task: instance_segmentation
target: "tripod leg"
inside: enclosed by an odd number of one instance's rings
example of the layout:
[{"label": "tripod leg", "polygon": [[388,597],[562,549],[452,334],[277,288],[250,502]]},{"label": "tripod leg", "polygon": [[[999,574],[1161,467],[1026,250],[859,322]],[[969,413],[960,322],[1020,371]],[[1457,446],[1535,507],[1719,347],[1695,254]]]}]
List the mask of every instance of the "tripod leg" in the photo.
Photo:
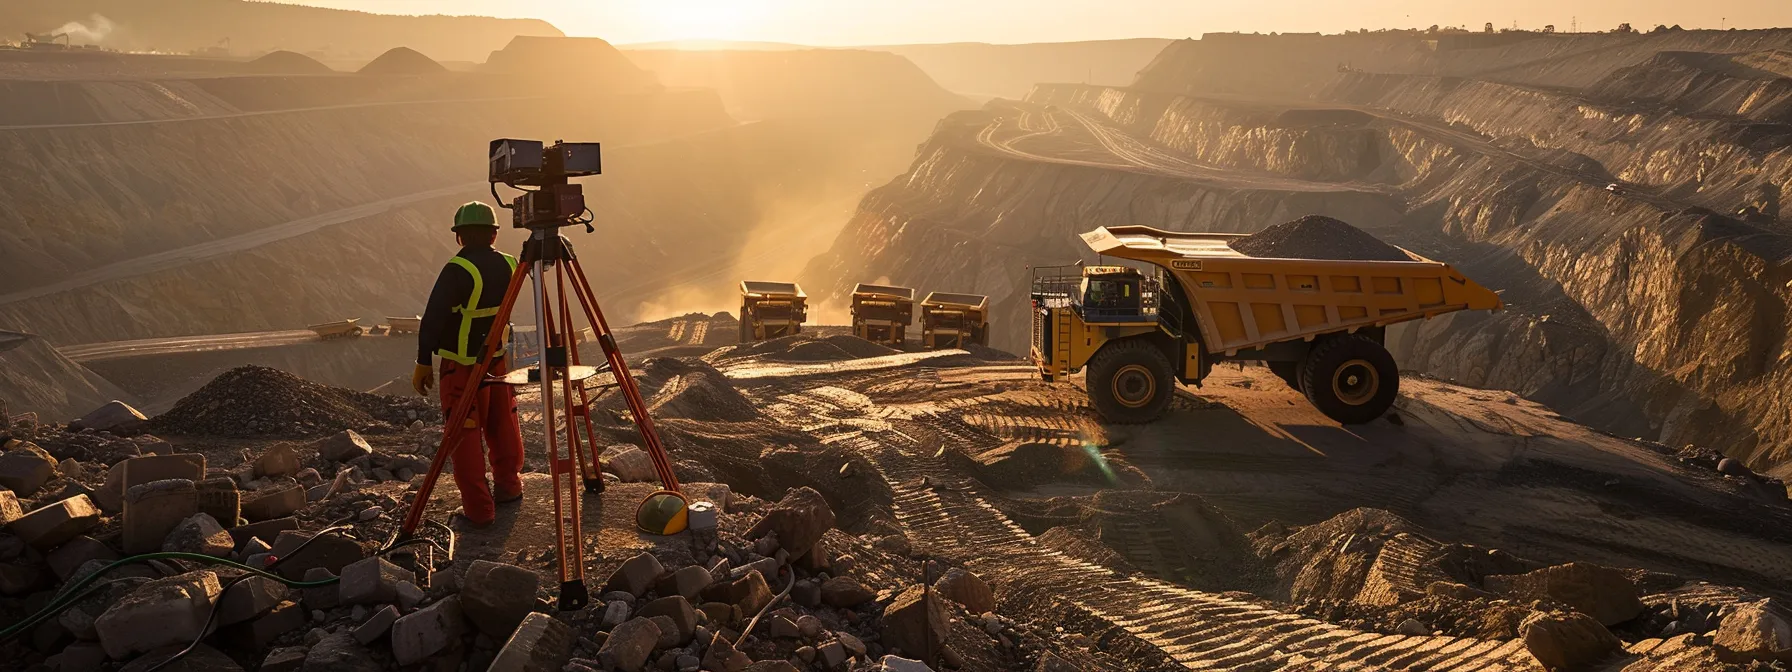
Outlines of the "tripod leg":
[{"label": "tripod leg", "polygon": [[620,390],[625,398],[664,488],[679,493],[680,488],[668,456],[657,434],[645,403],[597,303],[584,273],[576,257],[569,255],[568,259],[581,302],[597,332],[597,338],[611,366]]},{"label": "tripod leg", "polygon": [[451,444],[460,437],[453,429],[463,427],[473,405],[478,385],[485,377],[503,340],[503,325],[507,324],[524,281],[528,276],[528,267],[520,264],[510,278],[504,299],[494,320],[493,327],[481,349],[471,377],[473,388],[459,398],[444,421],[443,439],[399,529],[394,533],[393,542],[410,539],[421,524],[431,495],[451,452]]},{"label": "tripod leg", "polygon": [[[541,346],[538,366],[546,452],[554,485],[555,516],[561,589],[557,607],[563,611],[579,610],[588,603],[588,592],[583,580],[582,538],[579,532],[580,511],[572,460],[561,455],[554,405],[554,387],[557,383],[570,394],[570,382],[563,355],[563,335],[559,335],[546,282],[546,262],[537,261],[531,271],[535,288],[536,324]],[[568,414],[567,425],[569,436],[573,433],[573,418]],[[576,450],[576,445],[567,446]]]},{"label": "tripod leg", "polygon": [[[572,387],[578,392],[578,402],[576,406],[572,403],[572,389],[567,390],[569,435],[568,440],[569,450],[576,459],[587,493],[601,493],[603,489],[595,430],[589,417],[592,412],[590,394],[582,380]],[[582,356],[579,350],[579,332],[576,328],[569,305],[563,272],[557,272],[558,300],[563,333],[567,336],[569,364],[576,367],[582,364]],[[573,427],[574,419],[583,424],[584,436],[589,448],[590,457],[589,462]]]}]

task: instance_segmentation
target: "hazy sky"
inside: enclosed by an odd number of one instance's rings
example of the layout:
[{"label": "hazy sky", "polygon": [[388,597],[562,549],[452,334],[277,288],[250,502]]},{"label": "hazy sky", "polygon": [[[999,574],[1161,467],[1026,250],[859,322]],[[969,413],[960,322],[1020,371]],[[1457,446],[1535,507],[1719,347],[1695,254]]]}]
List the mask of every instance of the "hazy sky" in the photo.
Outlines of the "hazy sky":
[{"label": "hazy sky", "polygon": [[1554,25],[1565,31],[1576,20],[1582,30],[1607,29],[1625,21],[1643,29],[1659,24],[1680,24],[1688,28],[1792,26],[1792,0],[979,0],[503,0],[281,0],[301,4],[401,14],[463,14],[542,18],[572,35],[601,37],[617,43],[686,39],[728,39],[838,45],[966,41],[1008,43],[1139,37],[1188,37],[1223,31],[1333,32],[1361,28],[1467,25],[1477,29],[1490,20],[1497,27]]}]

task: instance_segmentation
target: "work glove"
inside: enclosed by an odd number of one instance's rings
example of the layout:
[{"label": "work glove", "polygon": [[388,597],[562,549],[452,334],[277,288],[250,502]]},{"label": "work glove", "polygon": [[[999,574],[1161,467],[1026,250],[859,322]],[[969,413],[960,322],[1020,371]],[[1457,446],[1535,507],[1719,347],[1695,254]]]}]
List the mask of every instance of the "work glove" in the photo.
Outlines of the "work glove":
[{"label": "work glove", "polygon": [[412,385],[414,390],[421,396],[427,397],[434,385],[434,379],[432,366],[419,364],[415,366],[412,378]]}]

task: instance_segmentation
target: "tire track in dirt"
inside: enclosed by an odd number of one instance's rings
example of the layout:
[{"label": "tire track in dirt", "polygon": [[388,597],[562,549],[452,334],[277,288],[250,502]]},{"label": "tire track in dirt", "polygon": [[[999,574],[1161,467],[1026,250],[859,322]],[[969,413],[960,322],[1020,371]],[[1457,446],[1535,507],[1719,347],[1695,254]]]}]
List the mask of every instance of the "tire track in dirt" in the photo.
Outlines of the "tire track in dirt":
[{"label": "tire track in dirt", "polygon": [[[1519,640],[1503,642],[1451,637],[1387,635],[1344,628],[1243,600],[1187,589],[1160,580],[1116,575],[1111,569],[1072,558],[1042,545],[987,501],[978,482],[956,473],[924,445],[898,432],[851,431],[824,437],[824,441],[860,453],[893,490],[895,516],[915,548],[963,563],[974,571],[1035,594],[1052,595],[1122,629],[1159,650],[1186,669],[1313,670],[1395,669],[1445,671],[1539,670]],[[824,394],[818,396],[775,380],[768,383],[781,402],[772,416],[790,428],[810,429],[841,424],[850,412]],[[916,435],[949,425],[929,419],[909,429]]]}]

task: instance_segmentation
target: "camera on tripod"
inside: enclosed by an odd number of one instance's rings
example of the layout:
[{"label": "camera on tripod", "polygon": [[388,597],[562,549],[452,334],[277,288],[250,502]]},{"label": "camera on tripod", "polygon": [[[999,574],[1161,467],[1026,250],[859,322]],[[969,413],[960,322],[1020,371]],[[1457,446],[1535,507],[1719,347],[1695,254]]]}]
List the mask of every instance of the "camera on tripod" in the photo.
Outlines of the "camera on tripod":
[{"label": "camera on tripod", "polygon": [[601,174],[601,143],[569,143],[557,141],[551,146],[539,141],[512,139],[498,139],[490,142],[489,181],[496,199],[496,184],[504,184],[513,188],[535,187],[514,198],[506,207],[513,212],[513,226],[517,228],[551,228],[591,222],[580,218],[587,212],[581,185],[568,183],[569,178]]}]

